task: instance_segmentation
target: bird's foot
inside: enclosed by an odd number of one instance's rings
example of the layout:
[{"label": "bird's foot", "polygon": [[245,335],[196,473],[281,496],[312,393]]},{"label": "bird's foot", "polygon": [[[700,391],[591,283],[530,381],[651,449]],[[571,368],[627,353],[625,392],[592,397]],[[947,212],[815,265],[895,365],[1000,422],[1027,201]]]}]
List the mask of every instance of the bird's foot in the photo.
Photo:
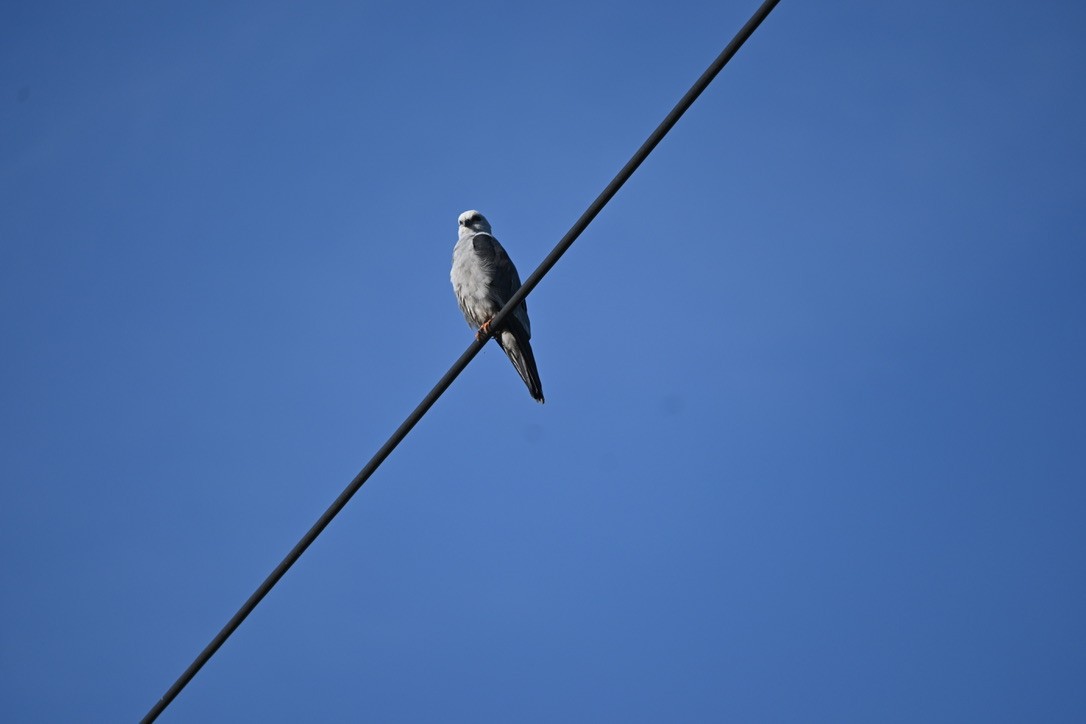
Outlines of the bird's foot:
[{"label": "bird's foot", "polygon": [[488,337],[490,334],[490,326],[491,320],[488,320],[481,325],[476,333],[475,337],[477,341],[481,340],[485,337]]}]

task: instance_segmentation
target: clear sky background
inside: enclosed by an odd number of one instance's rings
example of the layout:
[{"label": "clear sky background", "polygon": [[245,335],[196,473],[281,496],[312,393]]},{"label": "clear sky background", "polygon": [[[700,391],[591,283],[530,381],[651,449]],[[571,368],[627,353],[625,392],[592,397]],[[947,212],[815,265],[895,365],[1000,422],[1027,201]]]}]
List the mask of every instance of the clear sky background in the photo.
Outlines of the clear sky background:
[{"label": "clear sky background", "polygon": [[[784,2],[528,300],[547,405],[535,404],[503,354],[490,345],[161,719],[166,722],[662,722],[1082,722],[1086,714],[1086,4],[1078,2]],[[0,719],[10,722],[134,722],[148,710],[471,341],[447,279],[459,212],[483,210],[525,278],[748,17],[757,2],[580,2],[568,3],[7,2],[0,11],[0,578]]]}]

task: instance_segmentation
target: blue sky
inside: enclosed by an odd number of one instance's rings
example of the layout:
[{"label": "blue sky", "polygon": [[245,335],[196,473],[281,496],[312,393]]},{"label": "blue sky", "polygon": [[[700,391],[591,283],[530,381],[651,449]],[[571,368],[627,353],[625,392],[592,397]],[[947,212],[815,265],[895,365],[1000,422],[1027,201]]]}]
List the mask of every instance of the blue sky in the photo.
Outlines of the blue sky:
[{"label": "blue sky", "polygon": [[[548,404],[537,406],[497,347],[487,348],[160,720],[167,722],[423,721],[1074,722],[1086,717],[1086,387],[1085,8],[1081,3],[921,2],[783,3],[529,299],[536,353]],[[0,443],[5,472],[0,490],[0,719],[22,722],[135,721],[153,704],[471,341],[447,280],[459,212],[481,209],[526,277],[756,7],[754,2],[588,2],[540,4],[268,3],[8,3],[0,12]]]}]

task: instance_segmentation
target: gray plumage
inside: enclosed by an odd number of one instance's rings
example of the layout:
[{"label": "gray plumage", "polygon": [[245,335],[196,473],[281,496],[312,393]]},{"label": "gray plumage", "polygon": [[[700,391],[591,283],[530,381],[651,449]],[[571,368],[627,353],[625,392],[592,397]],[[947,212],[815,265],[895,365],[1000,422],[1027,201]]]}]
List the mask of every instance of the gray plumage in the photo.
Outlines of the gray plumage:
[{"label": "gray plumage", "polygon": [[[453,252],[453,264],[450,276],[459,306],[470,326],[478,330],[486,325],[508,301],[521,285],[517,270],[505,250],[492,234],[489,222],[477,211],[469,210],[459,216],[459,237]],[[532,397],[540,403],[544,402],[541,384],[530,342],[531,335],[526,303],[522,302],[508,315],[499,328],[489,330],[524,381]]]}]

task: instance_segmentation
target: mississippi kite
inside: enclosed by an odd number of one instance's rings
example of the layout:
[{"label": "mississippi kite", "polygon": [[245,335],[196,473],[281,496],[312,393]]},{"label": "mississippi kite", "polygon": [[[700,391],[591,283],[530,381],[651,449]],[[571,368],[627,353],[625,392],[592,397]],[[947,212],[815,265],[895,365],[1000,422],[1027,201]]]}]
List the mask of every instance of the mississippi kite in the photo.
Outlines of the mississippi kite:
[{"label": "mississippi kite", "polygon": [[491,225],[479,211],[469,210],[459,216],[459,237],[453,252],[453,263],[450,277],[461,310],[470,326],[477,330],[477,339],[486,334],[492,334],[526,384],[532,397],[540,403],[544,402],[541,384],[530,342],[530,325],[525,301],[520,303],[503,321],[499,328],[490,330],[490,322],[522,284],[516,269],[507,253],[491,232]]}]

